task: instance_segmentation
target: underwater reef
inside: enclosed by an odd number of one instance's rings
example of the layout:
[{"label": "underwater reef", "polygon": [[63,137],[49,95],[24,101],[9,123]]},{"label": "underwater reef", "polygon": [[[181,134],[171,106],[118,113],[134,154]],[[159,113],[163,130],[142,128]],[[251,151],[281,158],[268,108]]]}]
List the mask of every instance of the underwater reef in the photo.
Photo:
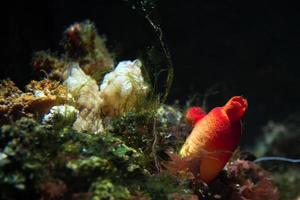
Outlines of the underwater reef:
[{"label": "underwater reef", "polygon": [[43,71],[47,76],[38,80],[33,80],[24,88],[18,88],[11,79],[1,80],[0,94],[0,199],[41,199],[45,200],[66,199],[120,200],[124,199],[149,200],[164,200],[168,199],[181,200],[243,200],[247,199],[260,200],[278,200],[280,194],[273,174],[254,162],[253,158],[238,150],[239,143],[243,128],[241,121],[248,108],[248,101],[240,96],[231,97],[225,105],[221,105],[206,113],[199,107],[184,108],[177,105],[168,105],[164,103],[162,96],[155,91],[155,85],[148,79],[146,62],[140,59],[117,62],[105,45],[105,41],[97,32],[95,25],[90,21],[72,24],[63,34],[61,43],[65,51],[59,55],[48,51],[37,51],[32,58],[32,66],[38,72]]}]

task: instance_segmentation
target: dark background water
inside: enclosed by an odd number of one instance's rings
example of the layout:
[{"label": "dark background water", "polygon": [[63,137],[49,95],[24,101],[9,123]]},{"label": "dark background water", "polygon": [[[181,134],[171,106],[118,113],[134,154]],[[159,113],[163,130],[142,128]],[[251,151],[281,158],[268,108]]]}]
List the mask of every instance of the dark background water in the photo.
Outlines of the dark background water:
[{"label": "dark background water", "polygon": [[[155,15],[159,21],[172,57],[175,71],[175,78],[168,101],[171,103],[178,99],[182,103],[194,94],[198,94],[200,100],[208,90],[218,91],[210,95],[207,101],[212,102],[209,106],[214,106],[224,102],[232,95],[244,95],[249,101],[249,109],[245,121],[245,135],[243,139],[243,144],[253,140],[261,133],[261,128],[268,120],[282,121],[291,114],[299,111],[300,95],[299,91],[300,81],[300,63],[299,59],[300,45],[299,7],[283,1],[278,2],[262,0],[257,2],[252,1],[225,0],[221,1],[177,0],[170,1],[160,0],[155,10]],[[117,60],[134,59],[149,47],[156,38],[152,28],[142,15],[132,10],[130,6],[121,0],[104,0],[92,1],[66,0],[40,1],[34,2],[13,0],[2,8],[8,12],[7,17],[9,34],[8,39],[2,36],[1,41],[5,52],[1,67],[1,78],[9,77],[19,85],[23,86],[35,76],[29,65],[33,51],[49,49],[53,51],[61,51],[59,44],[62,33],[70,24],[88,19],[92,20],[96,25],[100,34],[104,34],[107,39],[108,48],[115,53]]]}]

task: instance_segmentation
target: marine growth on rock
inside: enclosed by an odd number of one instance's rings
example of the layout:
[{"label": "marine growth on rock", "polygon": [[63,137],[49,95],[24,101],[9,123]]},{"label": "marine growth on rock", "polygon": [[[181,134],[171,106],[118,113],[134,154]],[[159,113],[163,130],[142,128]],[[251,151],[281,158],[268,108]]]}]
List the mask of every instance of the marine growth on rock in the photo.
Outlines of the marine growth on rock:
[{"label": "marine growth on rock", "polygon": [[217,107],[206,114],[200,107],[190,107],[186,113],[180,105],[168,105],[160,101],[161,94],[154,94],[154,89],[144,76],[143,59],[121,61],[116,65],[104,43],[104,39],[99,36],[93,23],[88,21],[71,25],[64,33],[62,44],[65,51],[60,55],[44,51],[36,53],[31,64],[38,70],[44,70],[48,78],[40,81],[32,80],[22,91],[10,80],[1,81],[0,91],[0,199],[42,199],[47,200],[62,199],[125,200],[129,199],[162,200],[170,199],[195,200],[229,199],[234,200],[251,198],[255,200],[277,199],[278,191],[270,174],[253,162],[240,159],[236,156],[227,164],[233,153],[239,145],[242,129],[241,121],[248,106],[247,100],[240,96],[233,96],[223,107]]}]

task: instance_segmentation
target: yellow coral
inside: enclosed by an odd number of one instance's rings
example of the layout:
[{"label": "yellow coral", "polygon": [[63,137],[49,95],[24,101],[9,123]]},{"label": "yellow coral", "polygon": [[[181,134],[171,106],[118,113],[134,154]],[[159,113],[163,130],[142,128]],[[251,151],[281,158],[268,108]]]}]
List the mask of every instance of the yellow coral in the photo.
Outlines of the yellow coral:
[{"label": "yellow coral", "polygon": [[32,117],[42,115],[48,112],[51,107],[64,103],[68,101],[68,95],[66,88],[61,85],[57,82],[48,80],[43,80],[39,82],[33,81],[26,86],[28,92],[25,93],[18,89],[13,82],[9,80],[4,80],[0,86],[0,121],[1,123],[9,121],[8,117],[12,117],[12,119],[16,119],[23,116]]}]

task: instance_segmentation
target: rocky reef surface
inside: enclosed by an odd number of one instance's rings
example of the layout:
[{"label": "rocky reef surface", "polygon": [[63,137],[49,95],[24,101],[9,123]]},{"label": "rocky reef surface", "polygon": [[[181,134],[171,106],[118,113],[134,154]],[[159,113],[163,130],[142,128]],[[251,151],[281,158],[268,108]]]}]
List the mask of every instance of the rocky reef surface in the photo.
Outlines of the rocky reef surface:
[{"label": "rocky reef surface", "polygon": [[[197,113],[186,112],[187,109],[176,105],[165,105],[160,95],[155,93],[154,86],[149,80],[143,59],[129,60],[117,62],[105,46],[105,41],[97,32],[95,25],[89,21],[72,24],[63,34],[62,45],[65,51],[60,55],[47,51],[36,52],[31,63],[36,70],[45,72],[46,78],[31,81],[24,90],[19,88],[9,79],[1,81],[0,89],[0,199],[7,199],[110,199],[175,199],[198,200],[225,199],[237,200],[252,199],[256,200],[279,199],[279,192],[272,174],[253,162],[253,157],[236,150],[241,132],[241,127],[221,129],[234,122],[221,120],[221,114],[208,114],[202,121]],[[222,107],[224,112],[239,124],[247,106],[243,98],[238,96],[237,100]],[[182,145],[185,152],[190,152],[191,144],[202,144],[203,149],[192,150],[201,156],[179,155]],[[212,156],[201,151],[223,151],[230,150],[230,156]],[[203,137],[197,142],[198,132],[205,129],[215,134],[215,137]],[[211,172],[217,176],[209,176],[211,180],[207,181],[200,177]],[[225,133],[234,140],[220,141]],[[209,167],[201,167],[201,175],[199,166],[205,162],[209,162]],[[216,126],[206,125],[205,121],[216,122]],[[192,137],[186,142],[186,138],[191,133]],[[194,120],[201,120],[201,125]],[[214,158],[207,160],[207,155]]]}]

